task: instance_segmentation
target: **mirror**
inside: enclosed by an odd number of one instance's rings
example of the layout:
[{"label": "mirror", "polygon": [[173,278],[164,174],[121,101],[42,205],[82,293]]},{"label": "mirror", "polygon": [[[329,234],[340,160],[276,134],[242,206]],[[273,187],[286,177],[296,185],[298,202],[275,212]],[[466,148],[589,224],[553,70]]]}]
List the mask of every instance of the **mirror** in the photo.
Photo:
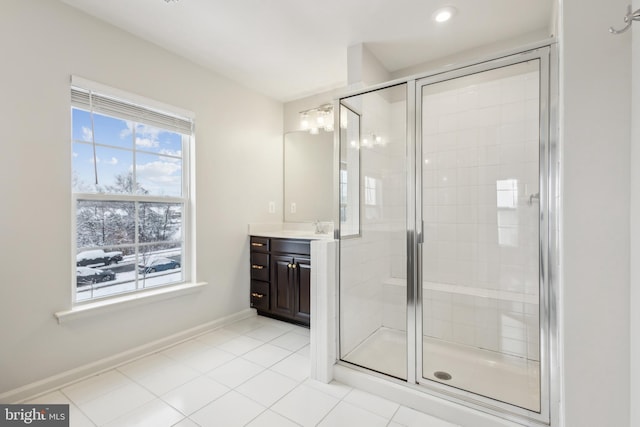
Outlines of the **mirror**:
[{"label": "mirror", "polygon": [[340,236],[343,238],[360,236],[360,185],[361,178],[360,171],[360,146],[361,142],[360,115],[354,111],[354,107],[350,108],[341,104],[340,109],[340,174],[339,178],[340,198]]},{"label": "mirror", "polygon": [[293,222],[333,221],[333,132],[320,131],[318,134],[314,135],[304,131],[295,131],[284,134],[284,222]]}]

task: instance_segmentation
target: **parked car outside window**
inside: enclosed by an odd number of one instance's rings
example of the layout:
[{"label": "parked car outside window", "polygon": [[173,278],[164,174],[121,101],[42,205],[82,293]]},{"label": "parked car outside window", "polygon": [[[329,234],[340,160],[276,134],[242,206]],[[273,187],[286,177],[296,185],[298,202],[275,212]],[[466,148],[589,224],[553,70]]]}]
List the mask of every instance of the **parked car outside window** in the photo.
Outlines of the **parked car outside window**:
[{"label": "parked car outside window", "polygon": [[78,286],[89,284],[94,284],[100,282],[105,282],[115,280],[117,274],[110,270],[106,270],[87,267],[76,267],[76,281]]},{"label": "parked car outside window", "polygon": [[150,259],[146,264],[139,264],[139,273],[144,274],[174,269],[180,268],[180,263],[172,259],[164,257]]},{"label": "parked car outside window", "polygon": [[98,265],[99,264],[105,265],[109,265],[113,263],[117,263],[123,259],[122,252],[120,251],[114,251],[106,252],[102,249],[98,249],[94,250],[91,250],[78,253],[76,257],[76,265],[79,266]]}]

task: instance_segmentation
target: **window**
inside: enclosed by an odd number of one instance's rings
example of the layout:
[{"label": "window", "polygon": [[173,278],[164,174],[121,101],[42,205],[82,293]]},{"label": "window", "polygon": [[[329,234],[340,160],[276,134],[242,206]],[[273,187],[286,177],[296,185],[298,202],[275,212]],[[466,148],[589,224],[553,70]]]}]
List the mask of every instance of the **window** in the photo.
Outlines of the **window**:
[{"label": "window", "polygon": [[347,222],[348,196],[348,175],[346,167],[346,162],[341,162],[340,175],[339,187],[340,209],[340,220],[343,224]]},{"label": "window", "polygon": [[191,114],[172,113],[172,108],[147,100],[74,77],[71,85],[72,159],[72,189],[74,208],[73,228],[76,260],[75,301],[80,302],[155,287],[180,283],[188,280],[189,234],[189,149],[192,139],[193,120]]},{"label": "window", "polygon": [[518,201],[518,179],[507,179],[503,180],[496,180],[497,200],[497,207],[501,209],[516,209]]},{"label": "window", "polygon": [[365,175],[364,179],[365,205],[372,206],[377,206],[377,180],[374,178]]},{"label": "window", "polygon": [[496,180],[497,221],[498,231],[498,245],[506,247],[519,247],[519,237],[520,223],[519,218],[521,214],[518,210],[518,179]]}]

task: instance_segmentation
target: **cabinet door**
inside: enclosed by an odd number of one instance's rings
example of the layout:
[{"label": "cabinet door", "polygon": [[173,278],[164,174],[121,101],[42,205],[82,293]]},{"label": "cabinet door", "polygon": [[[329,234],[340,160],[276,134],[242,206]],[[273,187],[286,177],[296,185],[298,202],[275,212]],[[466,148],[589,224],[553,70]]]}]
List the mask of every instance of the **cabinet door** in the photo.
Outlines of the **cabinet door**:
[{"label": "cabinet door", "polygon": [[271,268],[271,311],[276,314],[288,317],[292,317],[294,312],[293,309],[293,269],[291,267],[294,261],[292,256],[272,255]]},{"label": "cabinet door", "polygon": [[294,317],[298,320],[302,321],[308,325],[310,321],[310,307],[311,293],[310,286],[311,266],[310,259],[306,258],[295,258],[296,271],[294,288]]}]

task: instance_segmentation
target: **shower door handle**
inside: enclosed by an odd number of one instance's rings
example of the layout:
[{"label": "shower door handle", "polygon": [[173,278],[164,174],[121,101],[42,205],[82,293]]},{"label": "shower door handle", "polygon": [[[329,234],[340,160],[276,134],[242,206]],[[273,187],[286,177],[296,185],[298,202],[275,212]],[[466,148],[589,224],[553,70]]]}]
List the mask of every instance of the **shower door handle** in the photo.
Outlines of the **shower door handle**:
[{"label": "shower door handle", "polygon": [[540,198],[540,194],[538,193],[534,193],[536,194],[531,194],[528,199],[528,205],[531,206],[533,205],[533,201],[535,200],[539,202]]}]

